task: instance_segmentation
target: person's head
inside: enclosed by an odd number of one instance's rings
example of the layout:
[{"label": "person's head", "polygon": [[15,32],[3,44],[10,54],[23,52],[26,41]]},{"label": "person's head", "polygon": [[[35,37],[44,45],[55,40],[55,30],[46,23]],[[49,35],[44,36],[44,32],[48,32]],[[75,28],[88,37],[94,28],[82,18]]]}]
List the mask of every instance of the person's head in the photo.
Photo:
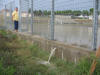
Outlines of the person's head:
[{"label": "person's head", "polygon": [[16,7],[15,10],[18,11],[18,7]]}]

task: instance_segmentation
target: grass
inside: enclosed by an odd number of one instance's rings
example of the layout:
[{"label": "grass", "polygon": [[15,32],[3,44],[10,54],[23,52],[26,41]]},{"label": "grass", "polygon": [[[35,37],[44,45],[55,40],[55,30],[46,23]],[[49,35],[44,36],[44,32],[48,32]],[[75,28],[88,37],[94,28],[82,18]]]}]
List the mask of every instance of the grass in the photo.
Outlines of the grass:
[{"label": "grass", "polygon": [[[50,62],[51,62],[51,65],[47,66],[48,65],[43,65],[37,62],[41,60],[47,61],[49,56],[49,52],[38,47],[38,45],[34,44],[31,43],[25,40],[23,40],[17,37],[18,36],[12,33],[13,32],[9,32],[2,30],[0,30],[0,75],[5,75],[4,73],[6,73],[6,75],[85,75],[89,75],[89,70],[91,66],[92,62],[94,58],[94,57],[87,58],[87,57],[82,59],[76,64],[74,64],[74,63],[63,60],[60,59],[54,56],[52,58]],[[97,61],[98,63],[95,71],[93,75],[100,75],[100,61]]]}]

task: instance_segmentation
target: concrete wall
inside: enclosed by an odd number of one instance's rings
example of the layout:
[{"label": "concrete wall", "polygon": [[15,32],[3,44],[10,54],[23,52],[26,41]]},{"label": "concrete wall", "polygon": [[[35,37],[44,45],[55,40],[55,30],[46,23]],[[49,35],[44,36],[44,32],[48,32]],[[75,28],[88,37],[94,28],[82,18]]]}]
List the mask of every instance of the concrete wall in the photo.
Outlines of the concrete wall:
[{"label": "concrete wall", "polygon": [[27,40],[38,45],[39,47],[50,52],[51,48],[57,48],[56,52],[55,53],[56,56],[60,58],[62,58],[62,54],[64,58],[65,59],[69,61],[77,62],[81,57],[89,56],[91,56],[89,55],[93,53],[94,55],[94,52],[86,49],[76,47],[69,45],[64,44],[60,42],[56,41],[47,40],[38,36],[33,36],[25,34],[19,33],[18,36],[22,38],[21,39]]}]

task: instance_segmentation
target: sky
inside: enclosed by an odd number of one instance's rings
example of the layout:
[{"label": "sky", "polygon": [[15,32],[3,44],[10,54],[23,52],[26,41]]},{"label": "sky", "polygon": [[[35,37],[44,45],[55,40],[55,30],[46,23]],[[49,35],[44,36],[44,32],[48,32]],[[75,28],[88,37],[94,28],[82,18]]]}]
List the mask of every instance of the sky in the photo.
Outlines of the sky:
[{"label": "sky", "polygon": [[[90,10],[88,9],[93,8],[93,0],[55,0],[55,10]],[[46,10],[44,9],[50,10],[51,8],[51,1],[53,0],[34,0],[34,3],[35,9],[40,9],[38,8],[43,9]]]},{"label": "sky", "polygon": [[[93,0],[55,0],[55,10],[90,10],[88,9],[93,8]],[[53,0],[33,0],[34,2],[34,10],[38,9],[39,11],[39,9],[44,10],[50,10],[51,8],[51,1]],[[22,2],[22,9],[24,10],[28,10],[26,9],[30,8],[30,4],[31,4],[29,0],[21,0]],[[2,1],[5,1],[6,4],[8,4],[8,8],[10,6],[9,2],[12,1],[14,0],[12,0],[0,0],[0,3],[2,3]],[[13,5],[12,3],[13,7],[17,7],[16,6],[18,7],[18,4],[19,0],[15,0],[14,1]],[[29,5],[28,2],[27,1],[29,1]]]}]

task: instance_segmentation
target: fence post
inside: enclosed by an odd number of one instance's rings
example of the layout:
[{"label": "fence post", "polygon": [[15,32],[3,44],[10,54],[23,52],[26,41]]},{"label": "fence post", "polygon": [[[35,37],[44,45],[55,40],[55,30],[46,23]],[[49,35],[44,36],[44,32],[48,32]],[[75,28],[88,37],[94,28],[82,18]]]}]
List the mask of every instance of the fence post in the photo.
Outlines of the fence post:
[{"label": "fence post", "polygon": [[33,0],[31,0],[31,32],[33,35]]},{"label": "fence post", "polygon": [[93,31],[93,50],[96,50],[97,48],[97,42],[98,30],[98,0],[94,0],[94,18]]},{"label": "fence post", "polygon": [[54,15],[55,17],[54,6],[55,2],[56,1],[52,0],[52,7],[51,14],[51,18],[50,31],[50,39],[53,40],[54,40],[54,17],[55,19]]},{"label": "fence post", "polygon": [[20,32],[22,27],[21,26],[22,22],[21,24],[22,21],[20,20],[22,20],[21,17],[21,0],[19,0],[19,30]]},{"label": "fence post", "polygon": [[[11,23],[9,24],[12,24],[12,2],[10,2],[10,21]],[[12,25],[10,25],[10,31],[12,29]]]},{"label": "fence post", "polygon": [[[5,3],[5,7],[4,18],[4,26],[7,26],[7,24],[6,21],[7,23],[6,19],[7,13],[6,5]],[[9,27],[7,27],[7,28],[8,28]]]},{"label": "fence post", "polygon": [[27,16],[27,21],[28,19],[27,24],[27,30],[29,33],[29,21],[28,23],[29,19],[29,13],[30,15],[29,10],[29,0],[28,0],[28,4],[27,9],[28,7]]}]

